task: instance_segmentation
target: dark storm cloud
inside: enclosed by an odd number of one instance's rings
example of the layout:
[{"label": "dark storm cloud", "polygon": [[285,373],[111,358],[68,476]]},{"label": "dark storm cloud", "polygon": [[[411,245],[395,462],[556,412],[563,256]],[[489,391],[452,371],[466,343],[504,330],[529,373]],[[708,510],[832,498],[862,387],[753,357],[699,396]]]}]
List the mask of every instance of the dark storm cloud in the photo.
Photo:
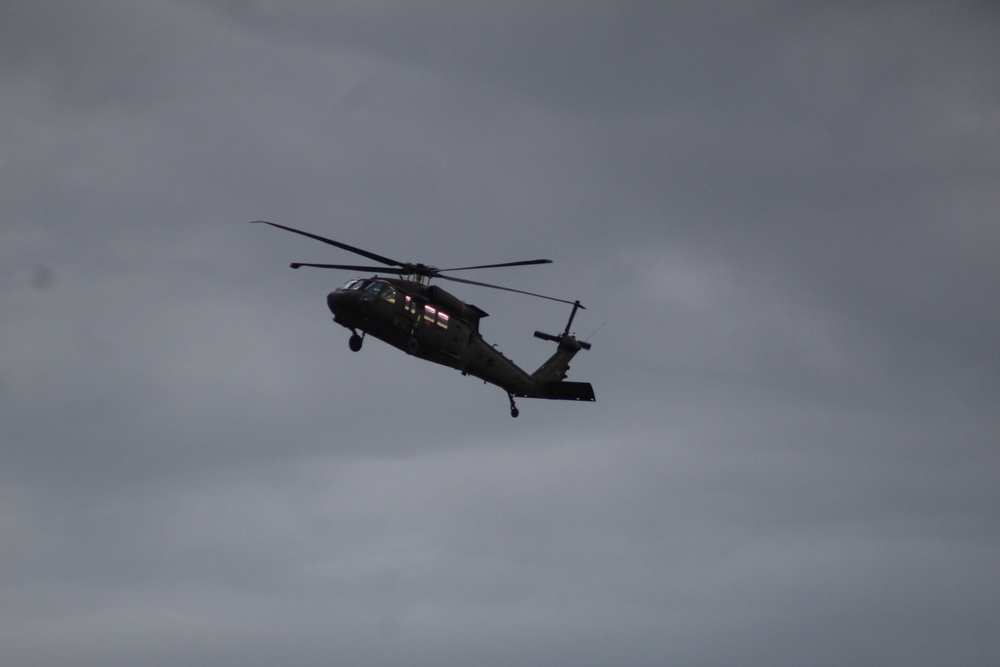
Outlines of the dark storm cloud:
[{"label": "dark storm cloud", "polygon": [[[37,1],[5,9],[2,23],[0,337],[0,635],[5,659],[24,665],[213,664],[725,664],[995,664],[997,655],[998,461],[998,181],[1000,146],[997,13],[989,4],[802,5],[793,3],[108,2],[68,6]],[[286,269],[289,261],[351,261],[329,247],[245,221],[270,218],[405,260],[456,265],[550,256],[554,266],[483,274],[483,280],[585,301],[575,326],[595,344],[572,365],[571,378],[595,382],[596,405],[521,403],[522,417],[510,421],[502,392],[371,342],[356,356],[324,309],[323,295],[348,276]],[[550,353],[531,331],[559,331],[568,312],[516,296],[471,289],[455,291],[492,313],[482,324],[488,340],[531,369]]]}]

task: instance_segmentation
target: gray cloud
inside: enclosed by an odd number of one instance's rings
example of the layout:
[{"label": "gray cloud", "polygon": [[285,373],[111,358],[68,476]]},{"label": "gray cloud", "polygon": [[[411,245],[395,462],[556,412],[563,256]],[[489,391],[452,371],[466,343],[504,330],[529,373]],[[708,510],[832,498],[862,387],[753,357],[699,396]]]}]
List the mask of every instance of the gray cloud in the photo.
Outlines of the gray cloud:
[{"label": "gray cloud", "polygon": [[[6,660],[22,665],[238,664],[712,664],[993,665],[996,661],[998,418],[996,186],[1000,137],[995,9],[982,3],[815,7],[775,2],[670,7],[655,3],[253,3],[108,0],[70,7],[40,1],[6,9],[2,29],[0,295],[0,640]],[[521,401],[522,417],[510,420],[503,392],[372,343],[355,356],[325,311],[324,295],[348,275],[287,270],[288,261],[345,261],[331,248],[247,222],[262,217],[305,228],[408,261],[458,265],[549,256],[555,265],[483,274],[483,279],[585,302],[575,325],[595,346],[573,364],[571,378],[594,381],[599,402],[584,406]],[[532,330],[559,330],[568,314],[546,302],[472,288],[454,292],[486,309],[485,336],[529,368],[549,353]]]}]

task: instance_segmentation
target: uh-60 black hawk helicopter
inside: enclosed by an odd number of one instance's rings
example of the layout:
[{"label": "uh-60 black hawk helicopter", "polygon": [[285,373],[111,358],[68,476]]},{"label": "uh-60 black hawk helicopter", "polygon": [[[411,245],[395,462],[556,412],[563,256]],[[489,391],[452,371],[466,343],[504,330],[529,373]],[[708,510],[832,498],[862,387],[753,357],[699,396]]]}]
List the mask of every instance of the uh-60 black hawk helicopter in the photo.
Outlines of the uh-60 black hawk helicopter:
[{"label": "uh-60 black hawk helicopter", "polygon": [[[350,330],[349,346],[354,352],[361,349],[365,335],[371,335],[415,357],[453,368],[498,386],[508,393],[511,417],[519,416],[514,397],[583,401],[595,401],[591,383],[565,381],[570,360],[582,349],[590,349],[591,345],[569,333],[576,312],[583,307],[579,301],[570,301],[501,286],[449,276],[446,272],[552,263],[544,259],[442,269],[422,264],[404,263],[318,235],[267,221],[254,221],[308,237],[381,263],[382,267],[335,264],[292,263],[290,268],[309,267],[376,272],[399,277],[387,278],[377,274],[368,278],[354,278],[327,295],[327,304],[335,322]],[[557,343],[557,351],[533,373],[528,373],[484,340],[479,331],[479,322],[488,314],[476,306],[464,302],[429,281],[435,278],[535,296],[571,305],[572,310],[564,331],[558,336],[535,331],[535,337]]]}]

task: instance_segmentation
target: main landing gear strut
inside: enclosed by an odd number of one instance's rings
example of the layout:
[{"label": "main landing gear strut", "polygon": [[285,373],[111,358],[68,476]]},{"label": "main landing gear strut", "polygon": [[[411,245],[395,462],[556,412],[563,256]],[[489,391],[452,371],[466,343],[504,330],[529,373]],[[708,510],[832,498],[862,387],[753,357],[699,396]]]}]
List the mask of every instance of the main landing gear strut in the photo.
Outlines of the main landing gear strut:
[{"label": "main landing gear strut", "polygon": [[519,414],[519,411],[515,404],[513,395],[508,392],[508,396],[510,404],[510,413],[513,418],[517,418]]}]

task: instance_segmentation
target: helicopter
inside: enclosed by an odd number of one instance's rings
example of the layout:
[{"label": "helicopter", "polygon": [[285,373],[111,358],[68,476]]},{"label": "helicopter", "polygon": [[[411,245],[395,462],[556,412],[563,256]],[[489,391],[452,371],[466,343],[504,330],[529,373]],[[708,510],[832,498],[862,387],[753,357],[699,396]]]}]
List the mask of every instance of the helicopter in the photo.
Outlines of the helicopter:
[{"label": "helicopter", "polygon": [[[361,256],[384,265],[380,267],[339,264],[291,263],[291,268],[307,267],[356,271],[376,271],[375,275],[365,278],[353,278],[327,296],[327,306],[333,314],[333,321],[350,330],[349,349],[359,352],[366,336],[370,335],[417,358],[455,369],[501,388],[507,393],[512,418],[519,415],[514,398],[530,398],[594,402],[595,396],[591,383],[566,381],[570,360],[581,350],[589,350],[592,344],[577,339],[569,330],[582,303],[511,288],[450,276],[446,272],[545,264],[552,263],[548,258],[443,269],[420,263],[405,263],[328,238],[272,222],[257,220],[253,221],[304,236]],[[429,282],[434,278],[523,294],[570,305],[572,309],[564,331],[557,335],[535,331],[534,336],[557,344],[556,352],[531,374],[525,371],[484,339],[480,332],[480,321],[489,314]]]}]

